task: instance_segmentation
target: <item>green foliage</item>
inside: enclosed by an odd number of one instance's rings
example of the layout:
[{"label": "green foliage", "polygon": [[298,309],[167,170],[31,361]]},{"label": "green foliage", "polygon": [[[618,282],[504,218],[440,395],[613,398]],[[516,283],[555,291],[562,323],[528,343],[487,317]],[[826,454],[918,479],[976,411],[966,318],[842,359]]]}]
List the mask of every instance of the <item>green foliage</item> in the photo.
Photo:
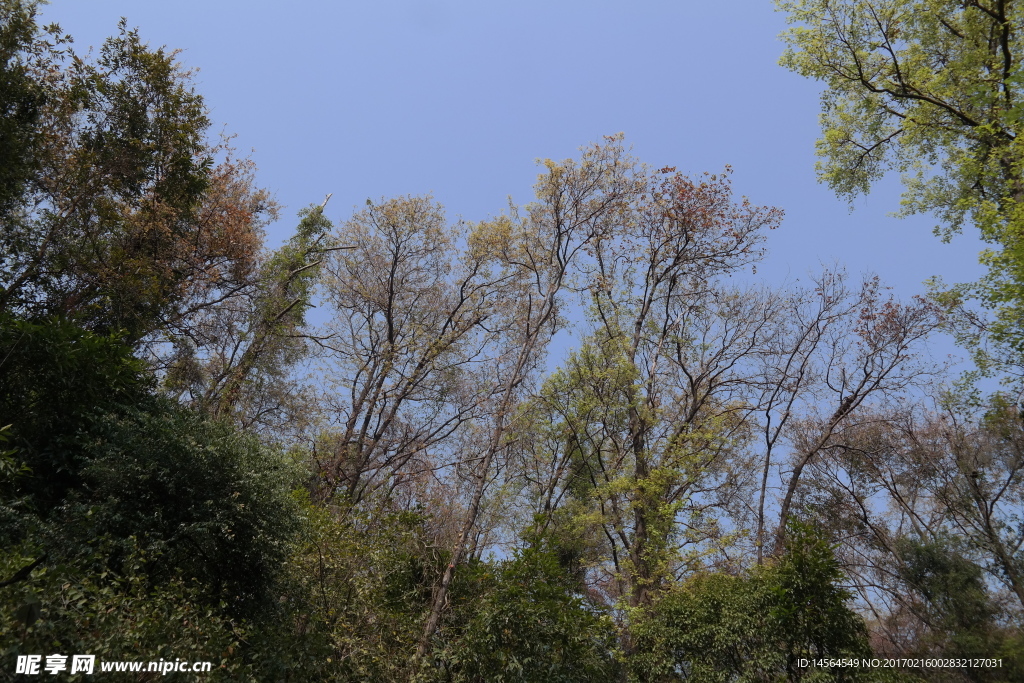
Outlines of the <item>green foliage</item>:
[{"label": "green foliage", "polygon": [[940,543],[921,543],[903,539],[899,547],[903,562],[899,569],[900,578],[924,599],[928,614],[927,619],[938,631],[951,636],[957,656],[980,656],[977,640],[989,625],[996,612],[984,584],[981,568]]},{"label": "green foliage", "polygon": [[106,538],[141,548],[151,559],[148,571],[156,583],[178,578],[197,581],[208,590],[212,604],[226,599],[238,614],[248,614],[267,598],[266,590],[287,552],[287,540],[296,530],[297,516],[289,491],[298,485],[298,470],[286,456],[260,445],[256,439],[149,394],[151,386],[129,348],[119,340],[90,333],[65,322],[34,323],[6,320],[0,327],[0,408],[11,424],[9,440],[20,465],[29,470],[7,485],[4,534],[11,543],[40,526],[63,551],[74,556],[80,543]]},{"label": "green foliage", "polygon": [[33,79],[29,67],[19,55],[26,46],[31,44],[35,30],[34,17],[34,5],[16,0],[4,0],[0,5],[0,214],[6,213],[21,196],[37,165],[35,156],[40,142],[37,127],[45,99],[43,88]]},{"label": "green foliage", "polygon": [[898,549],[900,561],[896,571],[906,587],[908,606],[929,629],[917,644],[923,654],[939,654],[952,657],[1002,657],[1003,665],[999,671],[972,671],[973,681],[1024,681],[1024,659],[1021,655],[1024,639],[1018,629],[1007,627],[998,607],[987,590],[981,568],[956,551],[956,539],[947,539],[943,542],[921,542],[906,538],[900,541]]},{"label": "green foliage", "polygon": [[[0,655],[4,663],[3,680],[13,669],[8,668],[18,654],[32,653],[95,654],[101,660],[176,659],[183,655],[215,662],[212,680],[234,680],[245,666],[244,660],[235,655],[246,633],[239,624],[223,616],[217,608],[205,605],[193,586],[179,579],[154,587],[142,566],[147,563],[143,554],[136,552],[126,560],[120,573],[93,571],[92,567],[66,563],[55,564],[35,570],[28,579],[0,589]],[[32,561],[28,546],[0,550],[0,577],[7,578]]]},{"label": "green foliage", "polygon": [[[242,321],[231,321],[246,330],[241,336],[248,344],[235,363],[224,363],[223,357],[233,358],[235,354],[215,354],[208,361],[200,385],[189,387],[191,394],[202,397],[198,402],[200,407],[218,416],[234,415],[248,425],[265,420],[265,414],[281,408],[275,406],[268,411],[266,396],[283,393],[281,387],[287,383],[284,377],[306,348],[300,332],[305,323],[306,312],[313,306],[313,293],[329,243],[328,234],[333,225],[323,214],[323,205],[302,209],[296,233],[284,245],[270,255],[260,266],[249,308]],[[167,378],[171,387],[177,379],[172,372]]]},{"label": "green foliage", "polygon": [[248,636],[252,665],[267,679],[404,681],[602,681],[614,678],[616,638],[610,617],[591,607],[579,593],[581,585],[550,548],[532,547],[503,562],[468,561],[451,586],[450,605],[434,638],[434,653],[427,667],[414,672],[409,667],[435,584],[450,556],[432,546],[432,519],[420,513],[352,510],[345,519],[307,502],[305,529],[300,543],[288,559],[279,589],[284,612],[276,623],[266,623]]},{"label": "green foliage", "polygon": [[[703,401],[702,410],[686,410],[686,397],[658,384],[665,377],[645,378],[637,360],[630,357],[631,337],[615,324],[607,321],[546,380],[535,403],[527,408],[543,446],[541,457],[555,461],[548,467],[563,471],[559,489],[546,491],[545,516],[578,536],[591,538],[590,548],[574,547],[592,568],[603,563],[623,591],[614,597],[636,606],[664,585],[671,584],[674,570],[703,551],[692,549],[687,558],[681,548],[717,535],[715,514],[707,514],[691,498],[692,490],[712,485],[717,473],[713,461],[736,444],[737,421],[711,399]],[[659,396],[655,402],[649,398],[661,391],[674,400]],[[684,350],[689,343],[676,340]],[[622,548],[608,548],[621,542]]]},{"label": "green foliage", "polygon": [[[198,584],[210,604],[226,601],[232,614],[248,617],[267,607],[271,588],[289,551],[289,543],[298,528],[297,510],[290,492],[298,483],[296,467],[279,452],[262,446],[253,437],[156,398],[146,408],[102,421],[94,443],[86,451],[90,462],[83,472],[84,488],[72,492],[58,514],[63,527],[84,539],[108,537],[137,544],[150,559],[144,570],[155,583],[162,583],[177,578]],[[115,552],[109,561],[119,561]]]},{"label": "green foliage", "polygon": [[0,319],[0,419],[11,425],[6,435],[19,460],[33,475],[19,480],[20,495],[28,496],[35,513],[46,517],[71,488],[82,485],[82,469],[85,465],[85,445],[92,439],[95,423],[101,416],[125,410],[145,399],[150,384],[142,372],[142,364],[132,356],[130,349],[114,337],[93,334],[65,321],[57,320],[35,323],[12,319],[6,316]]},{"label": "green foliage", "polygon": [[[0,575],[0,643],[21,643],[8,652],[51,651],[51,645],[117,660],[198,651],[218,660],[241,641],[240,618],[256,623],[277,616],[281,609],[274,599],[302,515],[291,492],[298,483],[298,470],[290,458],[229,427],[151,394],[152,383],[127,345],[113,337],[97,335],[60,320],[32,323],[5,318],[0,325],[0,405],[12,425],[3,431],[7,456],[19,467],[2,481]],[[243,666],[245,659],[235,657],[226,667]]]},{"label": "green foliage", "polygon": [[431,588],[442,570],[444,558],[429,548],[427,519],[418,513],[390,513],[384,509],[365,514],[355,511],[341,520],[328,509],[307,503],[305,516],[308,521],[295,551],[287,558],[281,593],[288,619],[258,635],[253,648],[264,676],[276,681],[291,676],[296,680],[408,680],[408,664],[422,625],[422,617],[429,604]]},{"label": "green foliage", "polygon": [[579,594],[581,587],[561,563],[556,552],[539,543],[517,553],[515,557],[495,564],[478,564],[469,580],[478,586],[454,606],[455,612],[464,614],[466,619],[459,636],[449,639],[445,650],[440,656],[454,681],[535,682],[568,683],[578,681],[606,681],[616,679],[616,634],[610,616],[597,610]]},{"label": "green foliage", "polygon": [[904,178],[903,213],[933,212],[945,224],[939,230],[947,237],[966,223],[973,223],[994,247],[981,255],[990,273],[976,286],[960,288],[955,297],[973,293],[999,312],[995,335],[1014,344],[1018,354],[1024,347],[1020,317],[1024,299],[1024,190],[1020,177],[1024,160],[1020,64],[1024,46],[1021,40],[1024,11],[1018,3],[1002,2],[991,4],[942,0],[778,0],[777,5],[795,26],[782,35],[789,45],[781,63],[801,75],[823,81],[819,176],[844,197],[864,193],[889,170],[899,171]]},{"label": "green foliage", "polygon": [[753,570],[747,577],[703,573],[664,593],[652,607],[635,612],[633,631],[635,653],[629,663],[633,681],[663,681],[688,680],[712,682],[798,680],[818,681],[871,680],[871,674],[851,668],[820,669],[799,667],[799,659],[858,657],[870,656],[864,622],[845,605],[851,595],[838,585],[843,576],[829,546],[813,529],[796,523],[789,525],[787,552],[776,562]]},{"label": "green foliage", "polygon": [[775,593],[758,580],[719,574],[705,574],[696,576],[664,595],[649,609],[637,614],[632,628],[635,651],[630,664],[634,680],[647,681],[687,680],[728,681],[739,675],[742,680],[756,680],[761,673],[780,670],[784,665],[784,657],[765,618],[774,605]]},{"label": "green foliage", "polygon": [[840,586],[845,577],[833,554],[833,549],[816,529],[794,520],[787,527],[786,552],[774,568],[773,588],[778,599],[769,617],[777,624],[780,633],[785,635],[786,668],[790,672],[795,671],[795,661],[800,658],[867,655],[871,651],[867,648],[866,631],[863,620],[846,606],[851,594]]},{"label": "green foliage", "polygon": [[[14,494],[11,488],[17,478],[31,472],[30,468],[15,457],[18,451],[17,447],[0,451],[0,502],[5,501]],[[12,425],[0,426],[0,444],[6,443],[9,439],[8,431]]]}]

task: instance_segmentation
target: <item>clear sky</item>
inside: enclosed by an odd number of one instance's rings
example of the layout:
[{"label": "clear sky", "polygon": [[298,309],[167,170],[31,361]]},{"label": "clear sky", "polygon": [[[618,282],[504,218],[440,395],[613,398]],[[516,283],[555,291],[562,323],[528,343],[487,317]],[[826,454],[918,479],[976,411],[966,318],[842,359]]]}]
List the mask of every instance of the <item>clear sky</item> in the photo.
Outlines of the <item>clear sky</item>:
[{"label": "clear sky", "polygon": [[654,166],[671,165],[688,174],[734,167],[734,189],[757,203],[783,207],[787,219],[768,241],[769,257],[757,274],[772,282],[801,277],[824,262],[840,261],[852,272],[876,271],[901,297],[919,293],[924,279],[937,273],[950,282],[975,279],[981,272],[975,258],[982,245],[969,234],[946,246],[932,235],[930,217],[899,220],[886,215],[898,206],[897,180],[878,188],[851,213],[813,174],[820,86],[778,67],[784,18],[768,0],[697,2],[690,0],[404,0],[276,2],[224,0],[55,0],[43,9],[44,20],[59,22],[82,50],[114,32],[121,15],[151,44],[182,49],[181,62],[200,71],[196,79],[216,126],[235,134],[239,149],[253,149],[260,180],[286,207],[285,218],[271,230],[272,241],[284,239],[298,209],[333,192],[328,214],[339,221],[374,197],[432,192],[455,217],[477,220],[501,212],[510,193],[520,204],[529,201],[538,157],[564,158],[603,135],[623,131],[637,156]]}]

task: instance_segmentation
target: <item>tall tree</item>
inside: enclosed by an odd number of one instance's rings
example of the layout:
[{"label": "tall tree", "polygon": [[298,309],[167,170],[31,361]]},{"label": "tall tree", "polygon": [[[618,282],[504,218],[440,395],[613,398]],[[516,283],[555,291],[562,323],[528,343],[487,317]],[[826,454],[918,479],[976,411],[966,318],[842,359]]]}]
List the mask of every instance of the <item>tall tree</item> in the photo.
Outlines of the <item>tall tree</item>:
[{"label": "tall tree", "polygon": [[1019,136],[1024,130],[1021,114],[1021,59],[1024,49],[1024,7],[1013,0],[781,0],[777,3],[795,26],[782,35],[789,45],[781,64],[805,76],[823,81],[822,137],[818,144],[820,177],[846,198],[865,192],[890,169],[902,173],[905,185],[902,213],[934,212],[943,224],[938,231],[946,237],[972,222],[992,248],[981,255],[990,272],[975,289],[989,306],[999,309],[996,334],[1022,349],[1021,312],[1024,308],[1024,185],[1019,177],[1024,155]]},{"label": "tall tree", "polygon": [[878,417],[866,409],[871,403],[897,400],[915,385],[920,387],[941,369],[920,355],[922,344],[941,322],[934,305],[925,299],[918,298],[907,304],[882,296],[877,278],[864,282],[859,293],[836,291],[831,293],[844,299],[845,315],[828,330],[829,343],[823,347],[819,363],[818,404],[810,407],[796,430],[790,435],[794,448],[793,466],[787,478],[781,508],[777,539],[782,540],[803,471],[813,460],[842,440],[843,432],[864,421],[872,424]]},{"label": "tall tree", "polygon": [[473,474],[473,492],[450,562],[436,591],[416,655],[423,658],[445,605],[448,588],[472,534],[495,459],[506,450],[509,435],[514,431],[517,405],[529,395],[527,381],[536,369],[547,345],[561,321],[559,317],[563,290],[585,254],[606,238],[628,215],[629,205],[643,186],[636,161],[625,151],[621,135],[606,137],[605,142],[585,148],[579,160],[545,161],[546,172],[541,174],[535,186],[536,201],[527,207],[527,213],[506,233],[500,236],[495,254],[516,283],[499,373],[494,376],[493,389],[495,398]]},{"label": "tall tree", "polygon": [[867,414],[829,444],[811,475],[813,492],[805,501],[825,515],[829,515],[850,533],[849,551],[861,556],[866,567],[882,568],[888,563],[877,554],[902,558],[901,539],[913,539],[915,543],[946,545],[965,544],[964,552],[1002,586],[1008,598],[1024,610],[1024,559],[1020,550],[1024,540],[1017,519],[1021,508],[1024,453],[1018,408],[996,398],[983,413],[948,400],[941,411],[926,410],[919,406],[890,406]]},{"label": "tall tree", "polygon": [[442,208],[428,197],[404,197],[374,203],[338,227],[334,239],[353,248],[334,252],[326,264],[325,300],[335,315],[320,335],[324,377],[324,402],[330,427],[315,453],[318,498],[355,506],[381,492],[386,497],[416,484],[416,471],[429,470],[449,458],[458,459],[463,427],[486,410],[489,373],[496,370],[507,324],[501,318],[514,301],[512,274],[494,263],[494,253],[479,243],[492,229],[500,236],[500,226],[482,225],[467,233],[464,225],[448,226]]},{"label": "tall tree", "polygon": [[309,350],[310,331],[306,327],[306,314],[313,305],[314,292],[328,254],[346,247],[335,247],[329,235],[332,224],[324,215],[325,202],[302,210],[296,232],[280,249],[254,257],[254,269],[214,300],[205,299],[166,325],[162,331],[147,340],[151,358],[163,377],[164,387],[179,399],[215,416],[232,418],[243,427],[282,436],[284,432],[301,433],[312,407],[299,405],[311,399],[300,391],[293,372]]},{"label": "tall tree", "polygon": [[234,161],[206,139],[209,122],[203,101],[172,52],[151,48],[122,22],[119,35],[107,39],[94,62],[78,57],[56,25],[40,28],[35,21],[36,3],[29,0],[5,0],[0,7],[1,77],[5,80],[2,129],[3,172],[0,208],[0,311],[23,316],[67,316],[98,332],[123,330],[134,344],[180,316],[238,285],[250,272],[262,238],[261,227],[274,208],[266,192],[253,188],[245,164]]},{"label": "tall tree", "polygon": [[[636,172],[637,187],[619,221],[595,241],[579,264],[577,282],[588,306],[588,335],[523,412],[524,430],[514,444],[523,459],[521,477],[534,505],[534,531],[554,534],[563,553],[583,571],[592,598],[626,611],[648,606],[667,587],[728,545],[730,523],[719,523],[751,488],[750,416],[758,385],[751,379],[776,332],[775,318],[782,300],[767,291],[743,291],[727,285],[726,276],[759,259],[765,231],[776,226],[782,212],[733,199],[727,175],[689,179],[669,168],[656,171],[640,168]],[[628,636],[623,647],[633,651]]]}]

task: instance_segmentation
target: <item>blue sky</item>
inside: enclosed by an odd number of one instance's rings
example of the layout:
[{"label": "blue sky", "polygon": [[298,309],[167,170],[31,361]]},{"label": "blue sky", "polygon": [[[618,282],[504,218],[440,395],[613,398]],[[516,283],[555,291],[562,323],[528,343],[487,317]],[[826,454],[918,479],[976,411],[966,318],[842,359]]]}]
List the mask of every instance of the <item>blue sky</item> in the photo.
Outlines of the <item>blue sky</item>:
[{"label": "blue sky", "polygon": [[883,183],[851,213],[813,174],[820,87],[777,66],[785,20],[768,0],[736,0],[732,2],[559,0],[377,0],[366,2],[183,0],[161,3],[132,0],[55,0],[43,9],[43,20],[55,21],[74,36],[79,50],[101,43],[124,15],[148,43],[182,49],[181,62],[199,70],[196,79],[216,126],[235,134],[238,148],[253,151],[261,182],[286,206],[285,219],[271,229],[272,241],[286,237],[296,210],[334,192],[328,213],[335,220],[344,219],[367,198],[432,192],[454,218],[479,219],[501,212],[509,194],[519,203],[529,202],[538,157],[564,158],[603,135],[623,131],[638,157],[654,166],[671,165],[691,174],[733,166],[736,193],[785,209],[787,219],[768,241],[769,257],[757,274],[772,283],[800,277],[824,263],[843,262],[851,272],[876,271],[901,297],[919,293],[924,279],[937,273],[950,282],[974,279],[982,272],[975,257],[982,245],[969,234],[946,246],[931,234],[931,218],[897,219],[886,215],[898,207],[899,181]]}]

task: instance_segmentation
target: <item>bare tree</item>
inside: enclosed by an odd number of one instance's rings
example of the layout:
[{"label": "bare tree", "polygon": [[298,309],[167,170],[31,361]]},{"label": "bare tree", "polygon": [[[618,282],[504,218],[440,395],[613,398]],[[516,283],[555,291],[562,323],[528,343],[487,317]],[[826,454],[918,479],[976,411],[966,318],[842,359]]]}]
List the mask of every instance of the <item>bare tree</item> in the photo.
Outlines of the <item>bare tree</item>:
[{"label": "bare tree", "polygon": [[[921,386],[938,372],[939,368],[920,357],[920,347],[941,322],[937,309],[930,301],[918,298],[908,304],[902,304],[891,298],[884,298],[877,277],[863,282],[858,294],[847,295],[847,315],[828,328],[819,363],[820,380],[815,388],[816,404],[801,421],[798,430],[791,436],[793,447],[793,465],[786,482],[776,535],[777,546],[781,548],[787,523],[803,470],[817,457],[840,440],[843,434],[858,424],[861,412],[873,401],[894,400],[916,385]],[[873,420],[868,414],[864,419]]]},{"label": "bare tree", "polygon": [[[1019,522],[1024,503],[1024,442],[1018,408],[995,396],[983,413],[948,398],[939,411],[893,406],[873,414],[873,420],[852,428],[832,447],[815,474],[818,500],[827,497],[846,503],[833,505],[836,519],[850,519],[849,527],[860,535],[849,540],[851,548],[860,553],[866,576],[865,583],[885,584],[878,578],[888,565],[900,560],[899,540],[908,538],[931,544],[961,538],[965,551],[1014,597],[1019,610],[1024,609],[1024,564],[1020,561],[1024,537]],[[900,602],[899,587],[887,587],[891,601]]]},{"label": "bare tree", "polygon": [[[402,197],[372,205],[342,225],[335,239],[354,248],[333,253],[326,267],[325,300],[335,315],[320,336],[322,366],[329,378],[322,401],[335,426],[317,450],[320,498],[329,501],[341,494],[347,505],[356,505],[373,492],[398,486],[413,471],[437,465],[431,457],[450,441],[468,421],[480,417],[490,404],[486,384],[507,332],[503,311],[513,302],[514,274],[496,263],[490,250],[472,247],[479,241],[475,231],[466,234],[464,226],[448,226],[441,207],[429,198]],[[458,242],[467,240],[471,246],[464,251]]]}]

